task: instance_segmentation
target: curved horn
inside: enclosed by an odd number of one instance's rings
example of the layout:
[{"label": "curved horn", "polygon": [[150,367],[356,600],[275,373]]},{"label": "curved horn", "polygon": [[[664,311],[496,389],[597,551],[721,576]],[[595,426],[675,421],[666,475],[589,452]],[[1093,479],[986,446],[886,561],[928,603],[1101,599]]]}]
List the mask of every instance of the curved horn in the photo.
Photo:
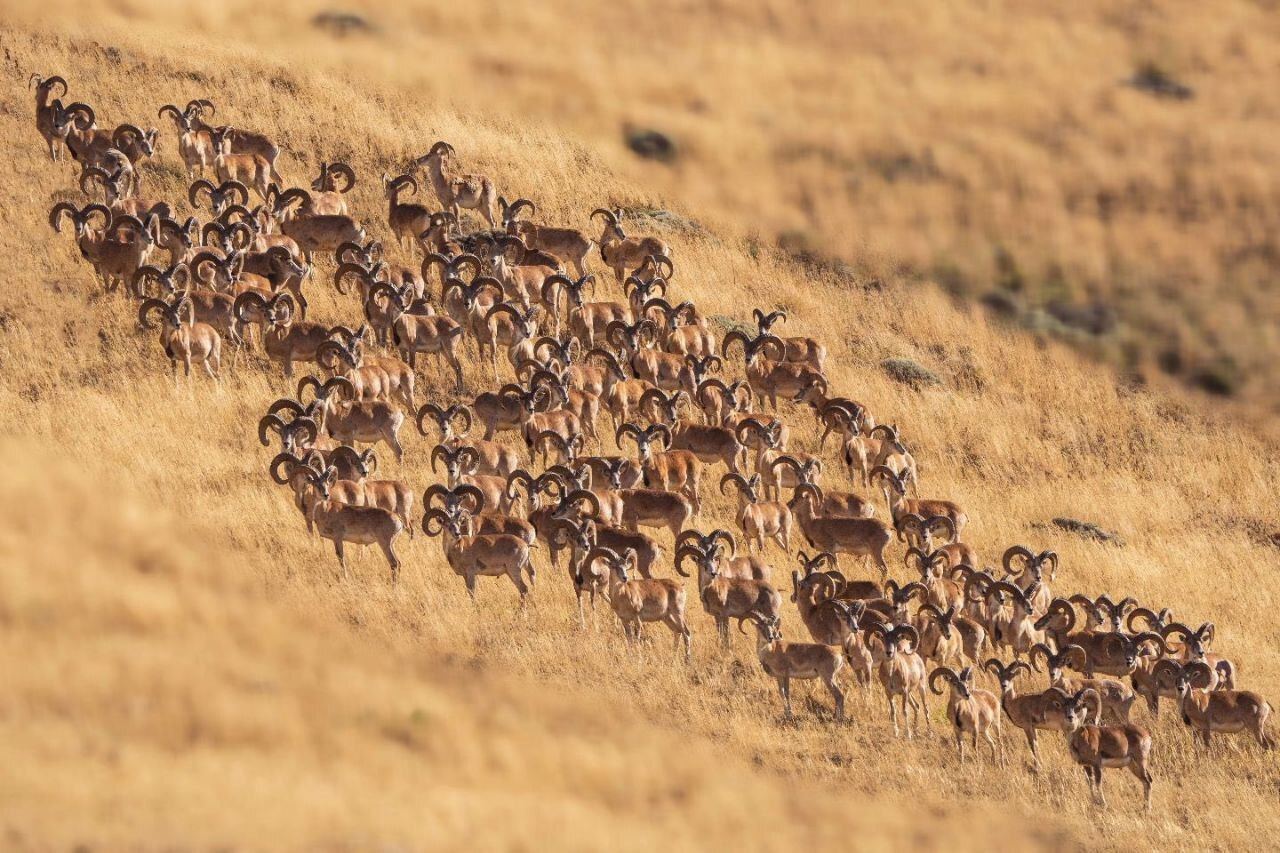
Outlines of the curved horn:
[{"label": "curved horn", "polygon": [[1152,610],[1142,607],[1137,607],[1128,613],[1125,623],[1126,629],[1131,633],[1136,633],[1140,630],[1137,623],[1141,620],[1147,624],[1145,630],[1154,631],[1163,631],[1165,626],[1164,620]]},{"label": "curved horn", "polygon": [[593,518],[598,518],[601,513],[601,505],[598,496],[589,490],[581,489],[574,489],[567,494],[562,500],[562,505],[570,505],[585,501],[590,508],[589,516]]},{"label": "curved horn", "polygon": [[945,666],[936,668],[929,674],[928,683],[931,691],[936,695],[942,695],[945,691],[937,686],[938,679],[942,678],[950,684],[959,687],[961,684],[959,677],[951,668]]},{"label": "curved horn", "polygon": [[207,179],[198,179],[191,184],[188,194],[188,199],[192,207],[200,210],[202,206],[199,200],[200,193],[204,192],[209,195],[211,202],[214,191],[213,185]]},{"label": "curved horn", "polygon": [[469,484],[463,484],[456,487],[452,490],[455,495],[462,497],[467,497],[471,498],[473,507],[470,511],[474,516],[482,513],[486,505],[485,497],[482,491],[476,486]]},{"label": "curved horn", "polygon": [[277,414],[269,413],[259,420],[258,432],[260,443],[264,446],[269,446],[270,442],[268,434],[268,430],[275,429],[278,433],[283,434],[285,425],[283,421]]},{"label": "curved horn", "polygon": [[776,468],[781,465],[791,468],[797,480],[802,483],[808,482],[808,478],[804,469],[794,457],[786,454],[783,454],[776,457],[767,463],[767,466],[776,478],[777,476]]},{"label": "curved horn", "polygon": [[1159,683],[1163,682],[1163,677],[1167,674],[1169,677],[1166,683],[1171,685],[1176,684],[1183,671],[1183,666],[1180,662],[1170,659],[1162,659],[1155,662],[1152,667],[1151,673],[1153,678]]},{"label": "curved horn", "polygon": [[1028,658],[1036,672],[1041,672],[1038,654],[1044,657],[1047,666],[1052,666],[1056,656],[1049,646],[1044,643],[1037,642],[1031,646],[1028,652]]},{"label": "curved horn", "polygon": [[[295,466],[299,464],[299,460],[289,453],[283,452],[276,455],[269,465],[269,473],[273,481],[280,485],[288,484],[294,472]],[[282,474],[281,466],[288,466]]]},{"label": "curved horn", "polygon": [[158,299],[150,298],[143,300],[139,307],[138,318],[139,325],[147,329],[153,329],[154,327],[150,322],[149,316],[153,311],[158,310],[164,315],[168,314],[170,307],[168,304]]},{"label": "curved horn", "polygon": [[78,220],[82,217],[82,212],[77,210],[74,205],[68,202],[59,202],[53,206],[49,214],[49,224],[56,232],[61,233],[61,220],[64,215],[69,215],[74,222]]},{"label": "curved horn", "polygon": [[745,493],[750,498],[752,490],[750,484],[741,474],[733,473],[728,473],[723,476],[720,481],[719,489],[722,494],[725,494],[724,488],[727,483],[732,483],[741,493]]},{"label": "curved horn", "polygon": [[432,508],[427,510],[424,514],[422,522],[422,530],[428,537],[440,536],[452,520],[448,514],[443,510],[436,508]]},{"label": "curved horn", "polygon": [[697,564],[700,558],[706,558],[708,553],[692,545],[687,545],[682,547],[677,547],[674,557],[674,563],[673,567],[676,572],[683,577],[690,577],[691,575],[683,569],[683,561],[690,556]]},{"label": "curved horn", "polygon": [[1201,689],[1208,689],[1214,682],[1214,673],[1208,665],[1201,661],[1191,661],[1183,665],[1182,672],[1184,677],[1190,675],[1189,684],[1193,687]]},{"label": "curved horn", "polygon": [[328,165],[326,172],[337,177],[341,177],[345,180],[345,184],[340,188],[335,185],[335,191],[341,194],[347,193],[356,185],[356,177],[354,171],[351,166],[343,162],[335,162]]}]

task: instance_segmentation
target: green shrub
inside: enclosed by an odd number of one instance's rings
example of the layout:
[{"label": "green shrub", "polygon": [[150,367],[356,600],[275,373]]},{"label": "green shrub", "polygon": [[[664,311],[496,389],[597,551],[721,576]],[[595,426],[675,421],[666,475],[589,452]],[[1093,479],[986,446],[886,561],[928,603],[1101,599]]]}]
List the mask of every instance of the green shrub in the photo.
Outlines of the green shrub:
[{"label": "green shrub", "polygon": [[889,358],[881,362],[880,366],[890,377],[917,390],[926,387],[941,385],[942,381],[940,377],[931,370],[910,359],[904,358]]}]

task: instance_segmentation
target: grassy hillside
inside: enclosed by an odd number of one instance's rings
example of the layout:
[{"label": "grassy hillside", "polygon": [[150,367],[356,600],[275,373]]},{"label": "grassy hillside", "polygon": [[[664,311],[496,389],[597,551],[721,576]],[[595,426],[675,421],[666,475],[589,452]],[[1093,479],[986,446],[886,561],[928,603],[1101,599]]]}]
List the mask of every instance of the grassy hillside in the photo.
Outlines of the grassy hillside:
[{"label": "grassy hillside", "polygon": [[[1127,73],[1135,57],[1111,44],[1127,25],[1100,12],[1014,23],[996,7],[974,16],[934,11],[829,22],[810,6],[721,4],[673,23],[675,5],[428,6],[368,14],[379,30],[340,39],[306,24],[317,6],[245,27],[251,3],[152,14],[131,3],[88,2],[13,9],[0,31],[5,63],[0,131],[9,275],[0,294],[0,437],[8,475],[0,479],[0,757],[0,824],[7,846],[463,847],[601,846],[900,846],[910,841],[978,845],[1243,846],[1275,832],[1280,767],[1241,740],[1198,754],[1171,713],[1156,722],[1155,810],[1143,816],[1132,778],[1108,772],[1109,812],[1093,809],[1058,737],[1046,737],[1047,769],[1027,774],[1023,746],[1006,730],[1010,767],[959,768],[935,699],[932,737],[893,742],[879,690],[851,698],[851,723],[834,726],[821,691],[788,724],[744,637],[731,657],[715,647],[710,619],[696,612],[693,666],[671,661],[665,638],[630,652],[609,618],[579,631],[567,577],[545,571],[526,615],[505,583],[484,583],[474,607],[430,540],[400,541],[406,570],[395,592],[372,551],[354,560],[352,582],[338,582],[330,548],[306,538],[293,504],[267,479],[252,423],[289,385],[261,364],[242,365],[222,387],[174,391],[153,334],[135,331],[133,306],[100,293],[69,239],[48,230],[47,208],[72,194],[72,167],[47,162],[31,120],[28,74],[62,73],[105,120],[153,123],[157,105],[210,95],[223,118],[265,131],[282,143],[284,177],[301,184],[321,159],[347,158],[362,176],[353,204],[375,235],[387,237],[378,177],[443,137],[507,193],[535,197],[549,220],[579,223],[598,202],[671,210],[703,227],[651,224],[675,246],[681,291],[709,314],[743,320],[752,304],[787,307],[790,329],[828,343],[836,386],[901,426],[922,464],[923,491],[960,502],[971,514],[970,538],[988,563],[1013,541],[1062,554],[1056,589],[1128,594],[1196,621],[1212,619],[1246,686],[1280,697],[1274,574],[1280,498],[1274,443],[1155,390],[1136,390],[1063,346],[1014,332],[913,279],[949,237],[984,263],[1011,222],[1055,245],[1070,264],[1094,265],[1099,254],[1070,217],[1039,223],[1008,201],[1014,187],[1074,187],[1080,175],[1024,144],[1025,162],[990,150],[959,196],[1003,213],[989,231],[957,214],[944,189],[885,181],[835,204],[814,200],[839,163],[782,168],[773,146],[811,135],[862,153],[887,140],[937,138],[935,152],[1022,137],[1051,102],[1025,80],[1078,91]],[[673,168],[638,162],[617,140],[624,119],[671,129],[686,152]],[[960,55],[976,64],[1024,62],[960,102],[936,87]],[[186,188],[167,126],[157,162],[144,173],[147,189],[179,200]],[[1123,536],[1122,548],[1043,528],[1059,514],[1095,520]],[[406,429],[406,463],[385,468],[421,489],[429,482],[428,443]],[[941,384],[914,392],[879,369],[892,356],[932,367]],[[773,235],[799,228],[823,254],[848,256],[852,269],[775,249]],[[316,282],[313,304],[321,319],[351,321],[357,306]],[[1168,106],[1120,89],[1112,96],[1144,114],[1154,137]],[[922,102],[971,113],[966,122],[913,123]],[[1176,17],[1207,39],[1236,15]],[[1265,63],[1266,27],[1241,25],[1239,39]],[[1246,146],[1252,134],[1218,125],[1222,146]],[[808,447],[816,438],[799,410],[789,417]],[[1177,220],[1152,207],[1136,230]],[[718,498],[705,514],[727,525],[730,505]],[[1049,51],[1064,27],[1080,50]],[[1078,114],[1079,136],[1093,138],[1093,114]],[[1198,231],[1174,242],[1210,253]],[[1129,248],[1134,258],[1162,264],[1158,253]],[[787,635],[804,633],[788,606]],[[1116,137],[1133,122],[1117,112]],[[641,7],[664,13],[635,23]],[[573,37],[589,22],[601,36]]]},{"label": "grassy hillside", "polygon": [[[661,198],[681,198],[724,233],[846,261],[866,277],[935,281],[966,299],[982,298],[1015,325],[1065,340],[1142,379],[1208,389],[1270,431],[1280,398],[1275,328],[1280,311],[1272,282],[1280,204],[1272,141],[1280,125],[1280,97],[1270,83],[1280,58],[1280,31],[1273,3],[1238,0],[1201,4],[1162,2],[1126,7],[1090,0],[1063,10],[1017,3],[848,5],[813,2],[704,4],[566,1],[520,7],[491,3],[352,7],[370,27],[341,39],[308,23],[322,4],[263,21],[253,4],[234,2],[169,11],[154,29],[128,3],[111,8],[113,19],[164,40],[211,31],[231,33],[246,57],[267,49],[285,66],[257,83],[287,97],[298,69],[326,67],[366,80],[393,107],[406,92],[500,126],[508,140],[532,118],[584,139],[614,170]],[[623,157],[623,126],[658,129],[674,139],[678,157],[669,168]],[[1191,91],[1184,100],[1130,84],[1134,79]]]}]

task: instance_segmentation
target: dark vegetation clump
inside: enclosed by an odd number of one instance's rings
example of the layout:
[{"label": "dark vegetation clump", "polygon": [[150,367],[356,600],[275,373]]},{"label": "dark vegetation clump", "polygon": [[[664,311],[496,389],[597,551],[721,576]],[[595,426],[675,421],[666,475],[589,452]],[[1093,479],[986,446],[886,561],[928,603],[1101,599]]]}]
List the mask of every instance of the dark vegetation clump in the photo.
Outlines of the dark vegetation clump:
[{"label": "dark vegetation clump", "polygon": [[1192,88],[1174,79],[1169,71],[1152,61],[1146,61],[1139,64],[1132,76],[1124,82],[1131,87],[1158,97],[1174,100],[1187,100],[1195,96]]},{"label": "dark vegetation clump", "polygon": [[1056,517],[1052,520],[1052,524],[1060,529],[1097,541],[1119,545],[1123,545],[1123,541],[1117,533],[1106,530],[1093,523],[1068,517]]},{"label": "dark vegetation clump", "polygon": [[917,390],[927,387],[940,385],[942,381],[938,374],[914,361],[906,358],[889,358],[881,362],[880,366],[890,377]]},{"label": "dark vegetation clump", "polygon": [[316,14],[311,21],[312,26],[330,32],[333,36],[344,37],[351,35],[372,32],[374,28],[367,19],[355,13],[330,10]]},{"label": "dark vegetation clump", "polygon": [[669,164],[674,162],[678,157],[678,148],[670,136],[656,129],[627,126],[624,130],[624,139],[629,149],[638,156],[659,162]]}]

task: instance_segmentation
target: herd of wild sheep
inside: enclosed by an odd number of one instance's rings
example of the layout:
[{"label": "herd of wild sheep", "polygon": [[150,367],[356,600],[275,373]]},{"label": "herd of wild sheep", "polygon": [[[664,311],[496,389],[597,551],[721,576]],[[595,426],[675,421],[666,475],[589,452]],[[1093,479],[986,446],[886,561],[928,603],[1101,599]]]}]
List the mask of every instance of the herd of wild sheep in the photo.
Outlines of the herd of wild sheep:
[{"label": "herd of wild sheep", "polygon": [[[67,82],[33,75],[37,127],[54,162],[70,155],[88,204],[55,204],[48,221],[60,233],[70,219],[81,254],[108,290],[136,300],[141,327],[154,330],[175,377],[199,367],[220,382],[223,355],[262,354],[292,380],[295,362],[315,366],[258,423],[262,444],[279,444],[269,476],[290,492],[309,532],[331,541],[345,576],[347,545],[377,545],[397,579],[396,539],[414,532],[415,491],[400,479],[376,479],[379,443],[403,463],[402,426],[410,419],[431,444],[418,457],[437,479],[422,495],[421,530],[440,541],[446,561],[474,596],[478,578],[509,578],[524,605],[543,553],[554,568],[567,564],[582,621],[603,597],[630,644],[644,640],[647,623],[664,624],[688,659],[692,636],[684,578],[696,577],[696,595],[725,646],[750,621],[761,667],[777,683],[786,716],[791,717],[791,681],[818,679],[833,696],[835,721],[843,720],[845,670],[867,691],[880,682],[895,735],[930,727],[927,694],[947,695],[946,718],[962,760],[984,740],[995,761],[1004,762],[1003,724],[1022,731],[1038,766],[1038,731],[1059,731],[1101,803],[1103,768],[1128,768],[1141,782],[1150,808],[1153,736],[1131,719],[1138,695],[1154,721],[1162,697],[1175,701],[1181,721],[1207,747],[1213,733],[1248,732],[1266,749],[1269,705],[1258,693],[1237,689],[1237,667],[1213,648],[1214,624],[1180,621],[1166,608],[1055,590],[1058,555],[1013,544],[992,569],[962,539],[969,517],[954,501],[919,498],[916,460],[897,430],[830,386],[821,341],[776,333],[786,313],[756,309],[752,323],[721,335],[692,301],[678,299],[672,248],[659,237],[630,235],[623,210],[601,206],[590,213],[598,232],[537,223],[532,200],[505,201],[488,176],[462,171],[453,145],[439,141],[398,176],[383,176],[386,225],[397,258],[357,219],[346,198],[358,178],[348,163],[323,162],[308,189],[287,186],[277,169],[280,149],[264,134],[210,122],[217,110],[209,99],[159,107],[188,174],[191,215],[182,216],[182,202],[146,196],[140,166],[154,156],[160,131],[131,124],[102,125],[90,104],[66,102]],[[346,325],[309,319],[307,294],[323,272],[362,315]],[[810,638],[783,639],[776,559],[792,564],[790,598]],[[706,519],[704,481],[709,472],[737,505],[731,522]],[[430,355],[452,381],[421,393],[418,357]],[[892,580],[888,552],[902,542],[907,583]],[[879,577],[852,581],[837,566],[854,558]],[[419,181],[428,182],[440,209],[426,203]],[[800,449],[812,419],[821,435]]]}]

